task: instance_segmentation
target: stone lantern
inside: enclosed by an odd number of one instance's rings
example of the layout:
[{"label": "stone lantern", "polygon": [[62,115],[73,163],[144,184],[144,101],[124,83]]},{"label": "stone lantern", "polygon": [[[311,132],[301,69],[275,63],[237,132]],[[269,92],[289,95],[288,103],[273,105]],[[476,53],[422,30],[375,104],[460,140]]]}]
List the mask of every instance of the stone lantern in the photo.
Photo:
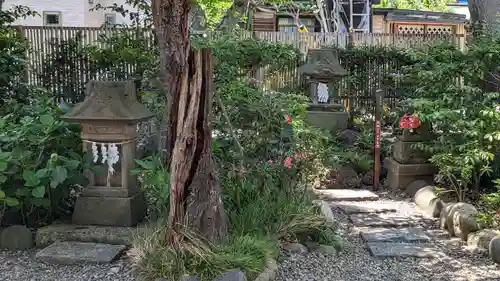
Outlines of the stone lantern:
[{"label": "stone lantern", "polygon": [[309,49],[306,63],[299,68],[300,74],[310,77],[310,95],[312,103],[309,105],[307,121],[312,125],[332,131],[339,131],[347,128],[348,124],[349,115],[345,110],[343,105],[336,103],[331,103],[330,100],[331,93],[329,85],[339,80],[348,74],[347,72],[340,64],[335,50],[331,49]]},{"label": "stone lantern", "polygon": [[82,138],[85,152],[91,152],[93,165],[97,168],[95,172],[85,171],[90,183],[83,191],[76,203],[72,219],[74,224],[86,225],[131,226],[135,225],[142,220],[146,212],[146,203],[138,185],[136,176],[129,173],[135,168],[137,124],[154,116],[146,107],[137,101],[135,86],[132,81],[122,81],[118,82],[106,81],[92,81],[87,84],[85,101],[73,107],[72,111],[63,116],[64,120],[70,123],[79,123],[82,128]]}]

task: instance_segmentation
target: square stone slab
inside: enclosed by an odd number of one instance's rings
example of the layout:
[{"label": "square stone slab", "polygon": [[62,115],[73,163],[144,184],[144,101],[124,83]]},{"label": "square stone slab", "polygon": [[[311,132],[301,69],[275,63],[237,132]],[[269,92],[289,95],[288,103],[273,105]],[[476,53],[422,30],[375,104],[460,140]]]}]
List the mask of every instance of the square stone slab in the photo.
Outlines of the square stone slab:
[{"label": "square stone slab", "polygon": [[367,242],[425,242],[430,240],[422,228],[415,227],[403,228],[376,228],[364,227],[359,229],[362,239]]},{"label": "square stone slab", "polygon": [[337,208],[341,210],[347,214],[370,213],[396,212],[397,206],[393,204],[388,203],[374,202],[367,203],[363,202],[337,202],[335,203],[331,203],[331,206]]},{"label": "square stone slab", "polygon": [[333,189],[331,190],[316,190],[316,193],[321,196],[324,200],[329,201],[375,201],[379,199],[379,196],[372,192],[368,190],[362,190],[340,189]]},{"label": "square stone slab", "polygon": [[350,219],[353,224],[358,227],[395,227],[410,226],[414,226],[419,224],[419,220],[414,217],[410,217],[395,213],[381,213],[377,214],[354,214],[350,215]]},{"label": "square stone slab", "polygon": [[386,257],[392,257],[405,258],[409,257],[422,258],[436,258],[445,255],[437,249],[433,244],[418,244],[402,243],[380,242],[368,242],[367,245],[371,254],[375,257],[385,258]]},{"label": "square stone slab", "polygon": [[94,263],[98,264],[109,263],[119,256],[127,247],[123,245],[116,245],[97,243],[69,242],[57,242],[41,250],[35,255],[35,259],[38,261],[56,264],[60,264],[69,265],[85,263]]}]

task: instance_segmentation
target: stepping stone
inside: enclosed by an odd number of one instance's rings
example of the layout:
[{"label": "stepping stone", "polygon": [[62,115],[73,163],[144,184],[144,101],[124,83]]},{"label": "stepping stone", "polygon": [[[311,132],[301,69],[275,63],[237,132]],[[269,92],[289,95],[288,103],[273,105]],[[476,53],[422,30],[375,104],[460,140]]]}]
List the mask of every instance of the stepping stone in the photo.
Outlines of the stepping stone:
[{"label": "stepping stone", "polygon": [[373,202],[373,203],[349,202],[339,202],[337,203],[331,203],[331,206],[337,208],[341,210],[347,214],[372,213],[396,212],[397,208],[394,204],[386,203]]},{"label": "stepping stone", "polygon": [[353,214],[349,217],[352,223],[357,227],[393,227],[414,226],[419,224],[419,220],[415,217],[409,217],[395,213],[382,213],[378,214]]},{"label": "stepping stone", "polygon": [[379,196],[372,192],[368,190],[361,190],[339,189],[334,189],[332,190],[316,190],[316,193],[328,201],[375,201],[379,199]]},{"label": "stepping stone", "polygon": [[109,263],[119,256],[127,247],[123,245],[116,245],[97,243],[71,242],[57,242],[41,250],[35,255],[35,259],[38,261],[56,264],[60,264],[69,265],[85,263],[94,263],[98,264]]},{"label": "stepping stone", "polygon": [[432,244],[424,243],[426,244],[395,243],[384,242],[368,242],[367,245],[371,253],[374,257],[378,257],[382,258],[389,257],[405,258],[409,257],[422,258],[434,258],[443,256],[445,255],[441,252]]},{"label": "stepping stone", "polygon": [[376,228],[364,227],[359,229],[362,239],[366,242],[425,242],[430,240],[422,228],[415,227],[403,228],[389,228],[391,229],[383,228]]}]

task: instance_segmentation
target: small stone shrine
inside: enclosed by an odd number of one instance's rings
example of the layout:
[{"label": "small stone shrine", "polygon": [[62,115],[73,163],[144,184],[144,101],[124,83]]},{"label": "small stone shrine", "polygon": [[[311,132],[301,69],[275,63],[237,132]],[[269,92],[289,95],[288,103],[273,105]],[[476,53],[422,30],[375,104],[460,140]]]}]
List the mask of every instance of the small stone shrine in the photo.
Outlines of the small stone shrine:
[{"label": "small stone shrine", "polygon": [[342,77],[348,74],[346,70],[341,67],[335,50],[331,49],[310,49],[308,53],[307,62],[299,68],[300,74],[310,77],[310,96],[312,102],[309,107],[306,121],[315,126],[332,131],[337,131],[346,129],[348,125],[349,113],[345,111],[344,106],[337,103],[332,103],[331,94],[329,84],[337,81]]},{"label": "small stone shrine", "polygon": [[422,152],[412,148],[413,145],[420,142],[432,140],[434,137],[428,124],[424,123],[420,128],[412,130],[404,129],[402,136],[397,136],[397,140],[392,147],[392,158],[385,158],[384,165],[388,170],[388,175],[387,180],[391,189],[396,191],[397,190],[405,189],[411,182],[418,180],[423,180],[430,183],[434,182],[434,176],[437,172],[436,166],[428,162],[429,156]]},{"label": "small stone shrine", "polygon": [[113,82],[109,81],[92,81],[87,84],[85,101],[79,104],[70,112],[62,117],[68,123],[79,123],[82,128],[82,137],[85,152],[92,152],[92,161],[96,171],[85,171],[90,182],[77,200],[72,219],[72,223],[80,225],[131,226],[135,225],[142,220],[146,212],[146,203],[137,183],[137,177],[128,173],[135,168],[137,124],[152,117],[152,113],[144,106],[137,101],[134,82],[130,81]]}]

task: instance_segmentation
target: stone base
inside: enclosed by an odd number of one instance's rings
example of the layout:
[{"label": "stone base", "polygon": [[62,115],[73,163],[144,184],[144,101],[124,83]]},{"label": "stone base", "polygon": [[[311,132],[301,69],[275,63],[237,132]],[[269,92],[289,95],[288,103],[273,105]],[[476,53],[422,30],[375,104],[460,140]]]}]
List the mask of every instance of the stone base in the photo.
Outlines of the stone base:
[{"label": "stone base", "polygon": [[131,246],[135,237],[147,230],[147,226],[144,222],[135,227],[98,226],[86,225],[56,224],[48,225],[37,230],[35,239],[37,247],[45,247],[56,242],[65,242],[70,241],[99,243]]},{"label": "stone base", "polygon": [[135,226],[146,216],[146,203],[143,194],[138,194],[131,197],[120,198],[116,197],[95,197],[81,196],[77,199],[72,219],[72,224],[85,225],[125,226]]},{"label": "stone base", "polygon": [[404,190],[411,183],[418,180],[422,180],[428,182],[433,182],[434,180],[434,175],[411,175],[397,174],[392,172],[388,172],[387,180],[389,184],[389,188],[396,191],[399,190]]},{"label": "stone base", "polygon": [[402,164],[396,161],[392,158],[386,158],[384,161],[384,166],[388,171],[388,175],[387,179],[389,186],[392,190],[396,190],[405,189],[411,182],[419,180],[425,180],[423,181],[433,182],[434,174],[438,172],[437,168],[433,165],[428,163],[422,164]]},{"label": "stone base", "polygon": [[338,112],[316,111],[307,111],[306,121],[309,125],[323,129],[336,132],[341,131],[347,129],[348,125],[349,117],[349,112]]},{"label": "stone base", "polygon": [[408,142],[398,141],[393,144],[392,149],[392,155],[395,161],[400,163],[407,164],[422,164],[426,163],[429,157],[422,152],[411,147],[419,142]]}]

